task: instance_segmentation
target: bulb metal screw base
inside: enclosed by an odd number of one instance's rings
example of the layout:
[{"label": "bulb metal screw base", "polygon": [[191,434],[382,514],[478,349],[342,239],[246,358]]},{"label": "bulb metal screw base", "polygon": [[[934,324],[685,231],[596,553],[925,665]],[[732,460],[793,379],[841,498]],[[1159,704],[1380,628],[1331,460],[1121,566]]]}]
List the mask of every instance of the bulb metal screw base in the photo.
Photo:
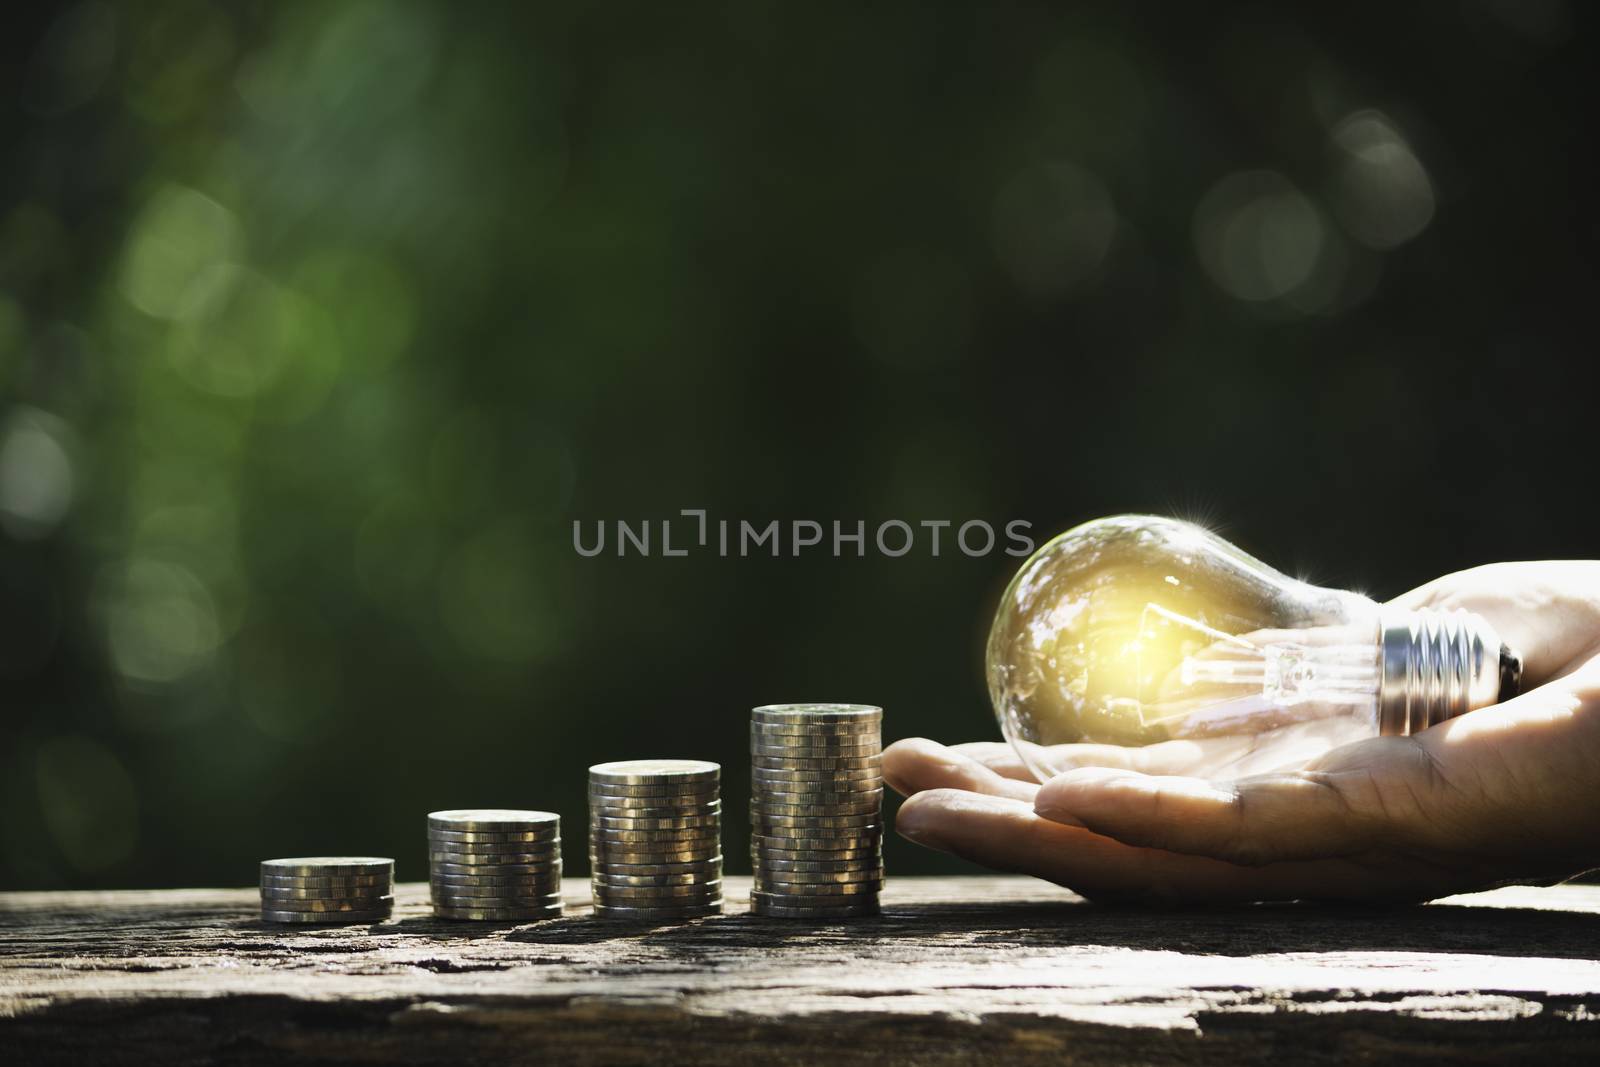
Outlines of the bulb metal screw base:
[{"label": "bulb metal screw base", "polygon": [[1380,683],[1377,709],[1379,734],[1387,736],[1408,736],[1457,715],[1513,697],[1520,680],[1520,658],[1500,641],[1499,636],[1485,619],[1468,611],[1426,609],[1415,611],[1385,609],[1380,619]]}]

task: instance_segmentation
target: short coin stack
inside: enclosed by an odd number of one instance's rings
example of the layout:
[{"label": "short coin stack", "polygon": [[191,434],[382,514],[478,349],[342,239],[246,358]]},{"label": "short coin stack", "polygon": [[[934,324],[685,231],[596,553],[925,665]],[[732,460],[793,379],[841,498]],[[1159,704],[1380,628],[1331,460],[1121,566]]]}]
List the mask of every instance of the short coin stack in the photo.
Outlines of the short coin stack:
[{"label": "short coin stack", "polygon": [[364,857],[304,857],[266,860],[260,866],[261,920],[279,923],[364,923],[384,921],[391,916],[393,907],[394,861],[388,858]]},{"label": "short coin stack", "polygon": [[523,922],[561,916],[561,867],[560,816],[544,811],[501,809],[461,809],[431,812],[427,818],[431,899],[435,916],[448,919],[507,922]]},{"label": "short coin stack", "polygon": [[601,917],[650,921],[685,919],[721,913],[723,899],[720,827],[720,766],[712,762],[688,760],[635,760],[594,765],[589,771],[590,855],[595,915]]},{"label": "short coin stack", "polygon": [[753,913],[772,917],[826,919],[876,914],[883,880],[882,843],[881,708],[838,704],[791,704],[755,707],[751,721]]}]

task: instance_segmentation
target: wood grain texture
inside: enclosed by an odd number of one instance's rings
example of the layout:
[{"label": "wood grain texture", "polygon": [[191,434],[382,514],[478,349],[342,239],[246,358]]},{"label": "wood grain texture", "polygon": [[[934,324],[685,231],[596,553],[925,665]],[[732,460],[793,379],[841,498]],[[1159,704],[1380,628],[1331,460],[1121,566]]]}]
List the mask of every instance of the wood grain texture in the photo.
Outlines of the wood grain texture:
[{"label": "wood grain texture", "polygon": [[749,881],[729,878],[730,915],[684,925],[641,929],[588,918],[585,883],[569,880],[569,917],[525,927],[443,922],[428,916],[425,886],[401,886],[394,921],[373,926],[286,929],[257,922],[254,889],[0,895],[0,1063],[492,1063],[921,1064],[1330,1063],[1407,1058],[1467,1062],[1595,1062],[1600,1059],[1600,886],[1511,889],[1398,910],[1272,906],[1171,912],[1093,907],[1063,890],[1022,877],[893,879],[882,919],[825,925],[752,918],[738,901]]}]

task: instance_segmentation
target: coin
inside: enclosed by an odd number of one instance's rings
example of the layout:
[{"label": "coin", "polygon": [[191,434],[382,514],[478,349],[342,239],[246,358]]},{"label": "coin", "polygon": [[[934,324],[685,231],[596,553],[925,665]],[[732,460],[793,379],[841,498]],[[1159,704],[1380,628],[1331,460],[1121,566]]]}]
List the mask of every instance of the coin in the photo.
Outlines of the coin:
[{"label": "coin", "polygon": [[278,886],[260,886],[260,894],[263,899],[341,900],[360,899],[374,900],[392,893],[392,886],[388,884],[353,889],[349,888],[297,888]]},{"label": "coin", "polygon": [[828,831],[880,826],[882,822],[881,816],[873,813],[839,816],[774,816],[752,811],[751,816],[752,825],[775,828],[788,832],[799,830],[811,830]]},{"label": "coin", "polygon": [[653,801],[647,802],[650,806],[642,806],[630,799],[615,803],[596,804],[591,797],[590,818],[627,818],[631,819],[704,817],[719,815],[723,809],[720,799],[683,805],[656,805]]},{"label": "coin", "polygon": [[262,922],[289,923],[351,924],[380,922],[389,919],[392,915],[392,909],[388,907],[366,911],[323,912],[286,911],[263,906],[260,913]]},{"label": "coin", "polygon": [[860,790],[821,789],[807,790],[796,788],[791,783],[791,788],[782,790],[762,787],[758,782],[752,790],[752,799],[760,803],[789,805],[800,804],[815,806],[820,804],[831,805],[863,804],[880,800],[883,794],[881,785],[872,784]]},{"label": "coin", "polygon": [[700,873],[714,862],[720,863],[720,855],[694,855],[684,858],[678,856],[654,857],[631,854],[590,854],[590,872],[602,871],[614,874],[639,874],[680,873],[686,870],[695,870]]},{"label": "coin", "polygon": [[553,812],[513,809],[451,809],[429,813],[428,824],[430,829],[461,832],[520,832],[559,831],[560,816]]},{"label": "coin", "polygon": [[869,705],[829,703],[793,703],[757,706],[751,710],[752,721],[822,723],[881,721],[882,708]]},{"label": "coin", "polygon": [[825,747],[840,745],[881,745],[881,731],[878,724],[812,724],[812,726],[774,723],[766,724],[752,722],[750,737],[752,744],[774,744]]},{"label": "coin", "polygon": [[685,904],[693,899],[708,899],[722,896],[722,881],[700,881],[694,885],[678,886],[613,886],[600,883],[590,886],[590,893],[603,904],[628,904],[643,908],[652,901],[659,901],[663,905]]},{"label": "coin", "polygon": [[708,815],[672,817],[645,817],[641,818],[602,816],[592,818],[590,822],[591,827],[608,830],[654,830],[659,831],[691,829],[720,826],[720,813]]},{"label": "coin", "polygon": [[665,781],[678,782],[714,782],[720,779],[720,765],[709,761],[674,759],[646,759],[602,763],[591,766],[589,772],[590,781],[631,785],[656,783]]},{"label": "coin", "polygon": [[722,900],[679,907],[636,907],[595,903],[593,910],[595,917],[600,918],[637,921],[672,920],[690,919],[718,915],[722,912]]},{"label": "coin", "polygon": [[874,871],[881,870],[881,856],[875,854],[872,858],[852,859],[828,859],[812,858],[797,860],[783,859],[768,855],[755,866],[759,869],[775,872],[789,872],[826,875],[836,873],[851,874],[869,870]]},{"label": "coin", "polygon": [[707,826],[676,830],[632,830],[597,828],[591,829],[590,840],[597,843],[632,845],[675,844],[688,845],[716,839],[720,836],[720,826]]},{"label": "coin", "polygon": [[449,882],[430,878],[429,885],[433,892],[449,895],[470,896],[502,895],[513,896],[538,896],[554,893],[559,894],[563,887],[563,879],[555,878],[536,882],[483,884],[477,883]]},{"label": "coin", "polygon": [[805,885],[823,885],[836,884],[840,885],[871,884],[881,888],[886,877],[882,863],[874,863],[854,871],[808,872],[790,870],[758,869],[754,881],[758,888],[768,886],[784,889]]},{"label": "coin", "polygon": [[458,863],[447,861],[430,861],[430,873],[436,875],[488,876],[493,877],[538,874],[561,869],[562,861],[560,857],[535,863],[510,864],[490,863]]},{"label": "coin", "polygon": [[713,871],[720,872],[722,865],[721,854],[701,860],[666,864],[621,864],[610,862],[593,862],[590,867],[594,875],[640,876],[694,874],[698,876]]},{"label": "coin", "polygon": [[885,880],[882,875],[863,880],[846,882],[800,882],[776,880],[758,872],[754,880],[753,887],[755,891],[764,892],[776,895],[816,895],[821,896],[844,895],[857,895],[868,892],[875,893],[880,891]]},{"label": "coin", "polygon": [[[786,771],[763,768],[751,768],[752,796],[773,793],[797,793],[812,796],[819,794],[858,794],[883,789],[884,781],[881,770],[862,772],[846,770],[838,773],[825,771]],[[856,799],[852,795],[840,799]]]},{"label": "coin", "polygon": [[455,920],[518,923],[561,917],[564,909],[558,903],[546,907],[484,908],[443,905],[436,902],[432,908],[435,917]]},{"label": "coin", "polygon": [[434,903],[452,907],[471,907],[540,908],[560,904],[562,899],[562,892],[511,894],[461,893],[433,888],[429,894]]},{"label": "coin", "polygon": [[275,911],[333,912],[369,910],[380,907],[392,906],[394,899],[393,895],[386,894],[377,896],[339,899],[314,899],[284,898],[262,895],[263,908],[270,906]]},{"label": "coin", "polygon": [[548,865],[560,858],[560,854],[544,853],[430,853],[426,855],[428,864],[450,864],[456,867],[533,867],[537,865]]},{"label": "coin", "polygon": [[881,848],[882,832],[869,832],[835,837],[802,837],[777,834],[752,834],[752,842],[756,847],[790,851],[817,852],[856,851]]},{"label": "coin", "polygon": [[387,875],[392,877],[394,862],[392,858],[365,857],[300,857],[294,858],[273,859],[261,862],[261,875],[266,876],[326,877],[365,874]]},{"label": "coin", "polygon": [[881,747],[881,732],[877,724],[858,726],[816,726],[812,728],[752,722],[749,737],[751,746],[814,747],[830,749],[861,747]]},{"label": "coin", "polygon": [[825,908],[854,906],[866,900],[876,900],[878,896],[876,889],[868,893],[850,894],[803,894],[775,893],[752,889],[751,894],[751,902],[791,908]]},{"label": "coin", "polygon": [[874,795],[849,804],[835,803],[827,804],[805,803],[774,803],[766,796],[756,796],[752,800],[748,809],[752,816],[758,814],[779,817],[816,817],[820,815],[875,815],[881,817],[882,807],[881,796]]},{"label": "coin", "polygon": [[303,877],[270,875],[262,874],[259,884],[263,887],[278,887],[296,889],[356,889],[377,886],[389,886],[394,883],[391,875],[361,875],[326,877],[307,876]]},{"label": "coin", "polygon": [[795,907],[752,901],[751,913],[758,916],[775,918],[808,919],[824,922],[838,919],[880,915],[879,903],[875,900],[869,903],[836,907]]},{"label": "coin", "polygon": [[813,772],[852,771],[858,772],[869,771],[881,773],[883,760],[880,755],[823,757],[778,756],[754,752],[750,755],[752,769],[767,771],[809,771]]},{"label": "coin", "polygon": [[854,783],[869,780],[881,785],[883,771],[880,765],[865,767],[803,768],[779,766],[773,767],[753,765],[751,769],[752,779],[759,783],[774,783],[793,782],[806,783],[800,787],[806,789],[827,787],[812,784],[832,781],[847,782],[840,790],[862,788]]},{"label": "coin", "polygon": [[709,803],[720,799],[720,787],[715,785],[709,788],[698,786],[691,788],[633,786],[619,785],[599,787],[591,785],[588,791],[588,797],[591,807],[604,806],[656,807],[678,805],[695,805]]},{"label": "coin", "polygon": [[714,842],[704,848],[649,851],[642,851],[631,849],[607,848],[591,849],[589,857],[592,865],[640,864],[645,865],[684,864],[707,861],[721,854],[719,845]]},{"label": "coin", "polygon": [[612,887],[654,887],[702,884],[713,880],[721,882],[721,869],[707,873],[691,873],[640,875],[614,874],[597,872],[591,875],[591,884]]},{"label": "coin", "polygon": [[453,846],[487,845],[493,847],[501,847],[514,844],[521,845],[540,845],[560,840],[559,829],[513,832],[444,831],[430,828],[427,835],[428,841]]}]

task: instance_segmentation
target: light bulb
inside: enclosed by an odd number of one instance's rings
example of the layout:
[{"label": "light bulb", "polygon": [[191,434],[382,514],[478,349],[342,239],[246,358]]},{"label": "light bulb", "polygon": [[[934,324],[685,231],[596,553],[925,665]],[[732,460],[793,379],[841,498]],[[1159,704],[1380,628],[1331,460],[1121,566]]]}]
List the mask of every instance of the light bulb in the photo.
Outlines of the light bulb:
[{"label": "light bulb", "polygon": [[[1004,593],[987,644],[987,670],[991,699],[1003,733],[1040,781],[1077,766],[1116,765],[1174,774],[1235,776],[1302,765],[1331,748],[1378,735],[1403,735],[1510,696],[1520,683],[1520,662],[1482,617],[1463,611],[1409,611],[1385,607],[1357,593],[1321,588],[1284,576],[1194,523],[1149,516],[1118,516],[1083,524],[1051,540],[1025,563]],[[1144,750],[1133,758],[1106,745]]]}]

